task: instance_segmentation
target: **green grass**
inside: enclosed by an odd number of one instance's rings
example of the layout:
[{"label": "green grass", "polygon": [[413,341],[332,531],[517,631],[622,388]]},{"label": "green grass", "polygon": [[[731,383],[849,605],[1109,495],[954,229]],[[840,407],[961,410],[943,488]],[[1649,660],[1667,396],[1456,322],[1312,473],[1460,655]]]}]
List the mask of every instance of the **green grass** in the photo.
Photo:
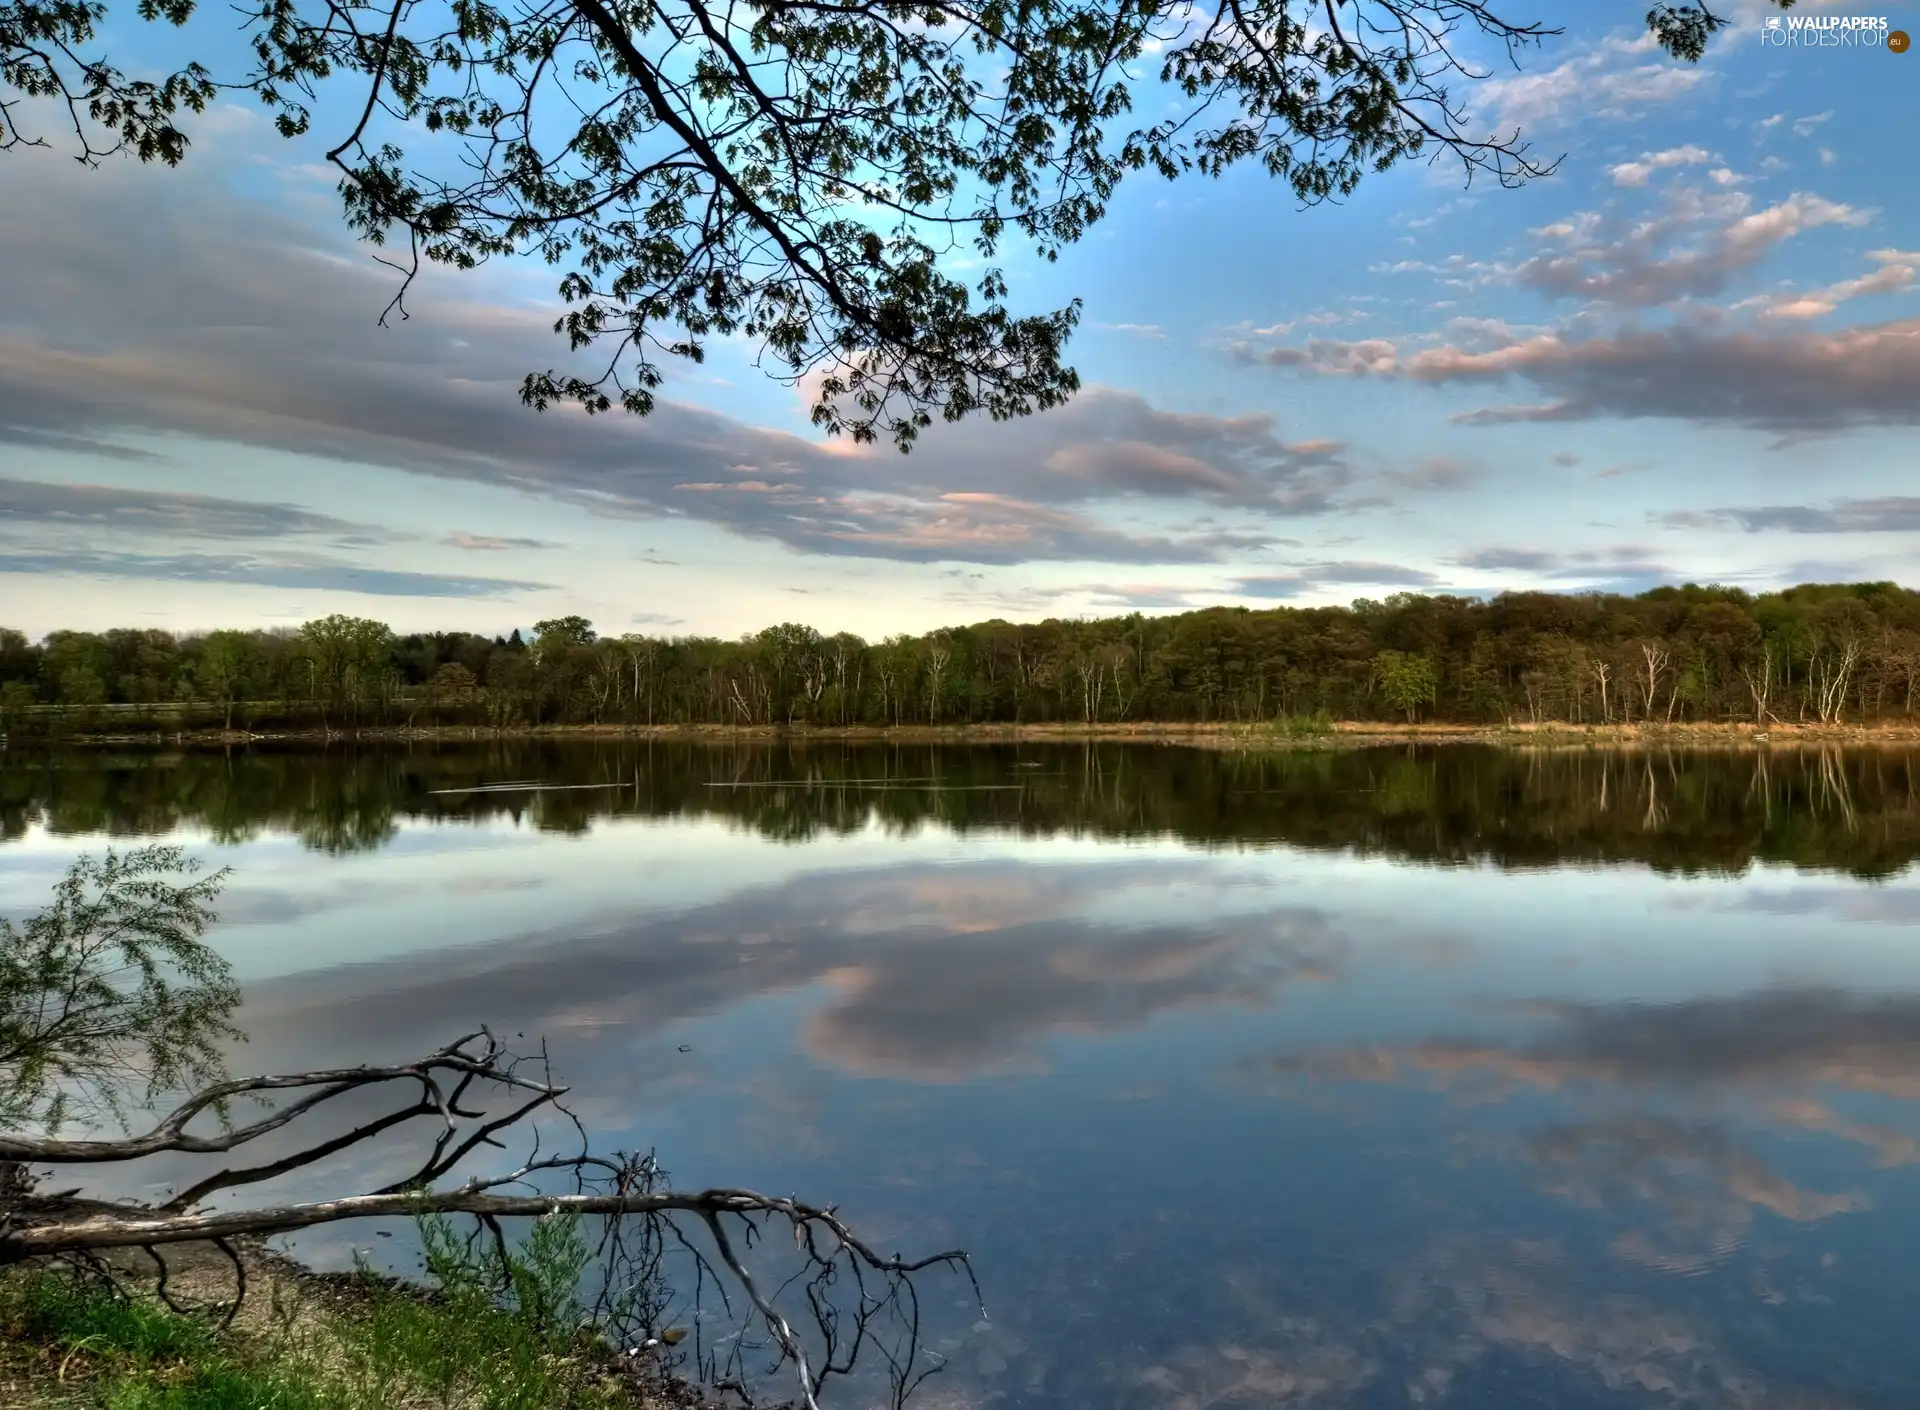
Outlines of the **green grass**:
[{"label": "green grass", "polygon": [[78,1351],[91,1356],[142,1365],[195,1358],[210,1353],[214,1342],[212,1330],[205,1322],[176,1315],[156,1301],[119,1297],[104,1286],[47,1273],[29,1272],[10,1278],[0,1304],[15,1336],[67,1352]]},{"label": "green grass", "polygon": [[201,1317],[177,1313],[152,1298],[123,1295],[101,1282],[42,1267],[14,1269],[0,1277],[0,1346],[11,1343],[37,1394],[27,1403],[90,1404],[102,1410],[641,1410],[648,1402],[628,1380],[611,1374],[604,1350],[575,1296],[588,1253],[576,1227],[565,1220],[542,1220],[518,1250],[474,1255],[445,1221],[422,1220],[421,1231],[431,1282],[425,1287],[396,1286],[368,1274],[348,1296],[311,1315],[276,1319],[272,1330],[228,1331]]},{"label": "green grass", "polygon": [[96,1389],[97,1403],[105,1410],[338,1410],[346,1403],[313,1378],[271,1366],[253,1366],[225,1360],[194,1368],[178,1380],[122,1375],[104,1380]]},{"label": "green grass", "polygon": [[1328,712],[1321,710],[1307,715],[1282,715],[1269,722],[1254,727],[1257,733],[1291,739],[1326,737],[1334,732],[1335,721]]}]

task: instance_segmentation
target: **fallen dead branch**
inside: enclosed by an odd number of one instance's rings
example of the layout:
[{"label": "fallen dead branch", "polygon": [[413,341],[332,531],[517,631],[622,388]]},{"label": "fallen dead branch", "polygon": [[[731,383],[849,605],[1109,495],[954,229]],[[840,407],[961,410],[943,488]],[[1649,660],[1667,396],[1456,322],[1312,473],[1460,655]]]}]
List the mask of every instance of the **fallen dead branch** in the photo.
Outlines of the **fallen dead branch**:
[{"label": "fallen dead branch", "polygon": [[[231,1252],[235,1243],[351,1220],[462,1216],[473,1220],[473,1236],[507,1248],[502,1220],[573,1216],[598,1223],[595,1319],[602,1335],[627,1345],[658,1345],[671,1299],[662,1279],[670,1255],[692,1263],[696,1303],[713,1296],[731,1314],[730,1288],[745,1300],[732,1337],[708,1338],[699,1319],[691,1355],[702,1378],[753,1403],[755,1351],[770,1352],[771,1370],[788,1369],[808,1410],[829,1379],[850,1374],[864,1350],[877,1354],[896,1406],[940,1363],[921,1343],[916,1273],[939,1268],[962,1274],[979,1294],[966,1255],[955,1249],[912,1260],[878,1253],[831,1208],[742,1189],[672,1190],[651,1155],[596,1154],[553,1078],[545,1049],[519,1056],[484,1028],[413,1062],[244,1078],[209,1084],[137,1133],[118,1138],[0,1135],[0,1264],[45,1257],[87,1262],[112,1249],[148,1249],[165,1272],[158,1248],[195,1241]],[[328,1160],[415,1121],[438,1127],[418,1164],[403,1178],[363,1192],[312,1201],[244,1202],[257,1187],[300,1171],[311,1177]],[[78,1189],[46,1194],[30,1169],[83,1170],[168,1155],[233,1158],[158,1203],[120,1203],[87,1198]],[[795,1270],[765,1287],[749,1256],[775,1227],[791,1232]],[[532,1152],[503,1173],[470,1172],[475,1162],[501,1150],[518,1131]],[[568,1135],[566,1148],[546,1153],[540,1145],[555,1117]],[[344,1129],[321,1131],[324,1117],[352,1109]],[[245,1296],[245,1263],[238,1256],[234,1306]],[[782,1298],[795,1290],[804,1315],[783,1311]],[[373,1096],[383,1100],[373,1116],[357,1105]],[[248,1105],[267,1108],[249,1120],[234,1114]],[[270,1137],[294,1148],[269,1152]]]}]

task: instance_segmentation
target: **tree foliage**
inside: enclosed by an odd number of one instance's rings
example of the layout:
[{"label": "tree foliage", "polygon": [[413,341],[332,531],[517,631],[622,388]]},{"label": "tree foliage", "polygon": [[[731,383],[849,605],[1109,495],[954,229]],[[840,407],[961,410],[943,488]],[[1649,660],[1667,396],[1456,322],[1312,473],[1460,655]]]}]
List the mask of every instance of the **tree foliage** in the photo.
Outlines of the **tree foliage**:
[{"label": "tree foliage", "polygon": [[875,642],[787,622],[739,638],[600,636],[579,616],[541,622],[533,644],[460,632],[397,635],[379,622],[333,616],[292,632],[222,633],[178,639],[158,631],[56,632],[40,643],[0,631],[0,726],[18,738],[118,729],[462,726],[500,728],[561,724],[820,726],[1024,723],[1259,722],[1321,714],[1355,720],[1424,717],[1459,723],[1669,724],[1736,721],[1839,724],[1920,719],[1920,593],[1888,583],[1801,586],[1769,594],[1687,584],[1637,595],[1508,593],[1487,600],[1407,594],[1340,607],[1205,610],[1170,616],[1010,623],[999,619]]},{"label": "tree foliage", "polygon": [[57,1132],[65,1122],[119,1118],[129,1099],[142,1101],[185,1084],[217,1081],[224,1075],[223,1046],[240,1036],[229,1020],[240,997],[228,963],[200,939],[215,917],[211,905],[228,873],[205,873],[179,847],[156,845],[74,861],[46,907],[21,924],[0,918],[0,1124]]},{"label": "tree foliage", "polygon": [[1432,703],[1437,697],[1439,678],[1431,657],[1417,653],[1387,650],[1374,657],[1374,678],[1388,707],[1404,711],[1409,722],[1415,721],[1419,705]]},{"label": "tree foliage", "polygon": [[[465,269],[505,256],[534,256],[561,271],[559,335],[602,358],[582,373],[548,369],[525,377],[526,403],[649,412],[667,356],[699,362],[714,339],[744,338],[774,376],[809,382],[816,425],[906,447],[935,417],[1013,417],[1060,404],[1079,384],[1064,352],[1081,306],[1018,313],[1001,261],[1011,240],[1051,262],[1100,221],[1129,172],[1214,175],[1251,162],[1308,204],[1346,196],[1366,174],[1421,155],[1514,185],[1547,170],[1516,133],[1482,132],[1457,91],[1485,74],[1480,57],[1513,54],[1558,30],[1507,18],[1486,0],[1008,0],[242,0],[237,7],[252,63],[223,78],[195,62],[162,79],[136,79],[104,58],[105,0],[0,0],[0,145],[43,140],[26,108],[36,98],[59,107],[85,160],[119,151],[173,165],[187,153],[189,121],[225,87],[258,98],[287,138],[316,137],[337,174],[348,226],[385,247],[408,283],[425,262]],[[1646,18],[1653,36],[1674,57],[1695,61],[1724,20],[1702,4],[1658,5]],[[142,21],[198,28],[197,0],[137,0]]]}]

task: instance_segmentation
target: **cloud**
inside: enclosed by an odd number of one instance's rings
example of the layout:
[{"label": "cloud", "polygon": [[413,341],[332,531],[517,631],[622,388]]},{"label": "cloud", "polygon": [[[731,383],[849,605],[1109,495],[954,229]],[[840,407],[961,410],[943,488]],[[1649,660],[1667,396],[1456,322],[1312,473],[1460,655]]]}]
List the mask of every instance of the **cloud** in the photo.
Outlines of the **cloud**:
[{"label": "cloud", "polygon": [[1514,570],[1539,571],[1560,566],[1560,555],[1546,551],[1516,548],[1486,548],[1467,553],[1450,560],[1461,566],[1476,569],[1498,571]]},{"label": "cloud", "polygon": [[1834,333],[1725,331],[1686,322],[1657,329],[1628,329],[1612,335],[1579,340],[1559,332],[1542,334],[1487,353],[1448,346],[1425,350],[1394,362],[1393,375],[1437,386],[1460,382],[1526,381],[1554,398],[1546,403],[1488,408],[1470,414],[1475,425],[1511,421],[1567,421],[1601,416],[1664,417],[1783,431],[1822,431],[1869,424],[1911,424],[1920,419],[1920,319],[1858,326]]},{"label": "cloud", "polygon": [[1159,341],[1165,339],[1165,330],[1161,325],[1136,323],[1110,323],[1096,322],[1088,326],[1107,331],[1129,333],[1150,340]]},{"label": "cloud", "polygon": [[1868,258],[1879,266],[1868,274],[1835,283],[1818,290],[1782,293],[1744,301],[1742,306],[1757,306],[1764,317],[1779,319],[1813,319],[1832,313],[1839,304],[1855,298],[1899,291],[1913,286],[1920,267],[1920,253],[1883,249],[1868,252]]},{"label": "cloud", "polygon": [[1715,160],[1715,156],[1697,145],[1688,144],[1682,146],[1644,154],[1636,161],[1618,164],[1608,170],[1615,185],[1627,187],[1638,187],[1646,185],[1652,173],[1658,170],[1680,166],[1705,163]]},{"label": "cloud", "polygon": [[[1062,428],[1068,440],[1039,462],[1058,477],[1055,487],[1085,485],[1094,493],[1181,497],[1317,514],[1331,506],[1331,493],[1352,479],[1339,460],[1345,446],[1325,439],[1286,443],[1275,438],[1272,419],[1257,415],[1227,418],[1157,411],[1129,394],[1101,390],[1088,403],[1104,434],[1074,435],[1071,427]],[[1059,414],[1074,420],[1076,402]]]},{"label": "cloud", "polygon": [[1782,505],[1722,508],[1702,511],[1676,511],[1662,516],[1662,522],[1673,528],[1737,528],[1749,533],[1780,532],[1803,534],[1888,533],[1920,533],[1920,496],[1892,496],[1875,498],[1839,500],[1825,508],[1803,505]]},{"label": "cloud", "polygon": [[[333,548],[359,548],[407,541],[412,536],[316,513],[291,504],[176,492],[0,478],[0,573],[79,576],[103,579],[213,583],[410,597],[491,598],[549,586],[517,579],[369,566],[300,546],[313,540]],[[197,542],[246,548],[195,548]]]},{"label": "cloud", "polygon": [[1562,125],[1590,117],[1621,121],[1641,117],[1649,106],[1679,100],[1713,77],[1711,69],[1668,63],[1645,31],[1630,38],[1613,36],[1594,44],[1553,68],[1536,73],[1485,79],[1475,85],[1475,95],[1494,130]]},{"label": "cloud", "polygon": [[[1117,528],[1106,507],[1118,504],[1165,512],[1209,504],[1287,516],[1329,513],[1353,477],[1332,442],[1284,437],[1273,418],[1167,412],[1133,393],[1094,387],[1045,417],[933,427],[911,457],[754,427],[698,407],[667,401],[648,419],[527,412],[515,392],[528,368],[567,365],[547,308],[511,270],[429,274],[411,294],[412,319],[382,331],[374,320],[393,292],[393,278],[331,227],[303,225],[280,209],[249,204],[213,184],[219,163],[202,159],[165,174],[122,163],[89,173],[27,154],[9,169],[9,197],[0,210],[0,421],[35,436],[97,438],[173,433],[369,463],[428,475],[504,486],[616,516],[700,520],[804,552],[904,560],[1210,562],[1266,541],[1258,534]],[[144,233],[135,259],[119,233],[135,225]]]},{"label": "cloud", "polygon": [[86,436],[0,423],[0,443],[133,463],[165,463],[166,457],[146,449],[121,445]]},{"label": "cloud", "polygon": [[[1764,210],[1750,211],[1744,193],[1731,192],[1709,197],[1679,192],[1671,214],[1628,228],[1610,243],[1596,239],[1576,243],[1556,253],[1536,256],[1522,263],[1515,272],[1515,282],[1553,298],[1574,298],[1617,306],[1648,307],[1723,292],[1735,275],[1751,268],[1776,246],[1808,230],[1828,225],[1862,226],[1869,217],[1857,208],[1799,192]],[[1681,249],[1670,248],[1671,241],[1684,236],[1695,241]]]},{"label": "cloud", "polygon": [[1097,610],[1123,614],[1134,612],[1183,612],[1195,609],[1196,589],[1177,585],[1152,583],[1087,583],[1046,595],[1050,597],[1081,597],[1093,604]]},{"label": "cloud", "polygon": [[1439,581],[1433,574],[1392,563],[1359,561],[1324,561],[1300,565],[1285,573],[1245,577],[1234,580],[1231,591],[1245,596],[1285,600],[1333,586],[1361,585],[1411,588],[1436,586]]},{"label": "cloud", "polygon": [[1425,459],[1414,469],[1387,472],[1384,478],[1396,484],[1415,490],[1457,490],[1469,488],[1479,480],[1481,472],[1475,467],[1450,457],[1434,456]]},{"label": "cloud", "polygon": [[0,573],[73,575],[113,580],[140,579],[320,590],[406,597],[486,598],[543,589],[551,585],[519,580],[373,568],[321,556],[193,553],[167,554],[115,553],[89,550],[53,551],[0,548]]},{"label": "cloud", "polygon": [[[0,573],[227,584],[407,597],[494,598],[549,586],[519,579],[370,566],[302,546],[313,541],[338,550],[405,542],[413,536],[314,512],[291,504],[176,492],[0,478]],[[527,546],[535,541],[503,540],[501,546]]]},{"label": "cloud", "polygon": [[395,541],[406,537],[372,525],[349,522],[282,503],[247,501],[205,495],[0,478],[0,522],[11,528],[32,524],[39,529],[83,530],[91,538],[102,531],[153,536],[250,541],[301,536],[344,538],[356,543]]},{"label": "cloud", "polygon": [[540,550],[557,548],[565,546],[555,541],[523,537],[479,535],[455,530],[445,535],[441,541],[447,546],[465,551],[493,552],[515,550]]},{"label": "cloud", "polygon": [[[1544,403],[1481,407],[1451,414],[1448,418],[1450,424],[1479,427],[1536,422],[1566,421],[1584,419],[1589,413],[1584,409],[1567,402]],[[1556,456],[1556,463],[1564,463]]]},{"label": "cloud", "polygon": [[1677,580],[1679,575],[1644,547],[1628,544],[1608,548],[1561,553],[1511,546],[1491,546],[1472,550],[1448,561],[1460,566],[1483,571],[1524,572],[1566,585],[1578,584],[1585,590],[1633,595]]}]

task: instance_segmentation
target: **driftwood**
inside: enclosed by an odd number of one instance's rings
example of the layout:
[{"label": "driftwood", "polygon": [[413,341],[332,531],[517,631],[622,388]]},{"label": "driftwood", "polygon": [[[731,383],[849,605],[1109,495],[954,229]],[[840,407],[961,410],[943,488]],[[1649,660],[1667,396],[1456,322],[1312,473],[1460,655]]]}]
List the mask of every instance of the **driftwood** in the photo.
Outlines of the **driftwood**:
[{"label": "driftwood", "polygon": [[[707,1381],[752,1402],[748,1356],[760,1348],[797,1377],[800,1404],[814,1410],[821,1387],[870,1346],[884,1362],[896,1406],[940,1361],[922,1346],[914,1273],[941,1267],[964,1275],[979,1296],[966,1255],[957,1249],[910,1261],[880,1254],[844,1223],[834,1209],[741,1189],[671,1190],[651,1155],[596,1155],[552,1078],[545,1051],[522,1057],[484,1029],[412,1062],[220,1081],[193,1094],[143,1131],[118,1138],[67,1139],[0,1132],[0,1264],[45,1256],[86,1262],[111,1249],[147,1249],[165,1271],[158,1248],[207,1241],[228,1254],[238,1273],[236,1304],[245,1293],[245,1269],[234,1243],[353,1219],[471,1216],[475,1234],[506,1248],[501,1220],[570,1213],[600,1221],[601,1311],[615,1289],[652,1288],[654,1294],[627,1302],[626,1324],[602,1332],[654,1344],[665,1302],[657,1290],[669,1252],[692,1261],[698,1301],[710,1289],[730,1311],[729,1285],[743,1295],[767,1340],[740,1335],[708,1345],[696,1323],[695,1367]],[[365,1192],[311,1202],[235,1204],[249,1188],[302,1171],[415,1120],[439,1126],[419,1165],[403,1179]],[[235,1158],[158,1203],[116,1203],[41,1190],[32,1168],[100,1167],[168,1154]],[[344,1129],[248,1164],[248,1148],[276,1133],[310,1129],[350,1097],[385,1096],[391,1087],[396,1100]],[[800,1270],[767,1292],[744,1256],[772,1228],[789,1230]],[[458,1174],[518,1130],[528,1137],[533,1151],[504,1174]],[[540,1116],[557,1116],[569,1133],[568,1150],[541,1152]],[[778,1304],[796,1286],[808,1312],[804,1332]],[[267,1107],[249,1120],[234,1114],[247,1105]]]}]

